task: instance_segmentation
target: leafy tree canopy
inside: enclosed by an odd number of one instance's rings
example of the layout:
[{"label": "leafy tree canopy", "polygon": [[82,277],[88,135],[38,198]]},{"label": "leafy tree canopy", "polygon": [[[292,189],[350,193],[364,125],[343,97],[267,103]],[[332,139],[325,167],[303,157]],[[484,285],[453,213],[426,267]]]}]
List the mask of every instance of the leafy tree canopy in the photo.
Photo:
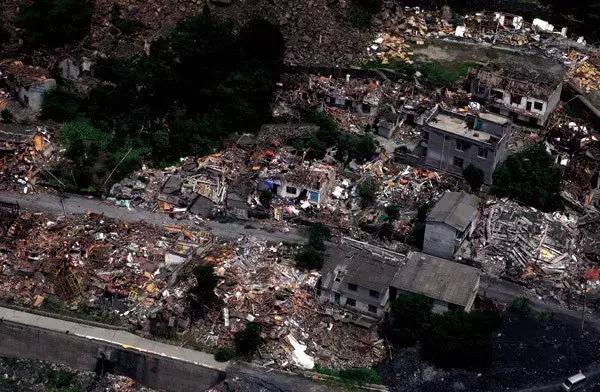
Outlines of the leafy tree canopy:
[{"label": "leafy tree canopy", "polygon": [[554,211],[560,208],[562,204],[560,196],[561,188],[561,169],[554,162],[553,158],[546,150],[542,143],[517,154],[512,155],[494,172],[494,184],[491,191],[500,197],[510,197],[546,212]]},{"label": "leafy tree canopy", "polygon": [[22,6],[15,20],[15,24],[23,29],[22,39],[28,47],[59,47],[71,42],[82,39],[89,31],[93,8],[91,0],[34,0],[30,4]]}]

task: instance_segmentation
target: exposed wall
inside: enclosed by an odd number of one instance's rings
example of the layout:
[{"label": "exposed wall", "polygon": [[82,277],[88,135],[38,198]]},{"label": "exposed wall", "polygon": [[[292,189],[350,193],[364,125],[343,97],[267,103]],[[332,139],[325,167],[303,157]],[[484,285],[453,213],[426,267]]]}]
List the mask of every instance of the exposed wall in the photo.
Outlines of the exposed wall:
[{"label": "exposed wall", "polygon": [[[347,285],[345,283],[344,287],[340,287],[340,306],[344,306],[349,309],[359,312],[372,317],[380,318],[384,316],[385,308],[389,298],[389,290],[386,288],[384,292],[379,294],[378,298],[371,297],[369,293],[369,289],[358,286],[356,291],[351,291],[347,289]],[[335,292],[323,288],[321,292],[320,300],[324,302],[336,303],[335,298]],[[356,301],[356,306],[351,306],[347,304],[348,297]],[[375,306],[377,308],[376,313],[369,311],[369,305]]]},{"label": "exposed wall", "polygon": [[[48,319],[48,329],[28,324],[30,315],[11,312],[17,315],[18,322],[12,321],[4,317],[0,317],[0,356],[26,358],[64,364],[76,369],[94,371],[98,362],[98,358],[103,354],[115,364],[114,373],[127,376],[149,387],[168,391],[191,392],[208,389],[224,378],[225,365],[207,366],[205,362],[197,362],[184,360],[167,355],[160,355],[146,351],[141,347],[136,348],[123,344],[109,343],[110,337],[128,333],[88,327],[79,330],[77,324]],[[96,331],[108,331],[106,341],[78,335],[84,330],[94,335]],[[180,349],[182,353],[190,350]],[[75,330],[68,330],[72,325]],[[67,329],[60,331],[63,327]]]},{"label": "exposed wall", "polygon": [[423,252],[435,256],[447,259],[452,259],[455,250],[456,242],[456,230],[445,223],[435,222],[427,222],[426,226],[423,245]]}]

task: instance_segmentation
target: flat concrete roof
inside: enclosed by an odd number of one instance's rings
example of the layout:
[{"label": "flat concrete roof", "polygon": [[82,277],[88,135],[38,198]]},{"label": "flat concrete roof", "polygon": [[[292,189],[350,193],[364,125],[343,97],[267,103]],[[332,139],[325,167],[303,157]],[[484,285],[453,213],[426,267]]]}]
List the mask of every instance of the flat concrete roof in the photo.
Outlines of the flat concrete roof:
[{"label": "flat concrete roof", "polygon": [[440,112],[426,123],[431,127],[472,140],[490,144],[491,135],[481,131],[470,129],[467,124],[463,119],[453,116],[445,114]]},{"label": "flat concrete roof", "polygon": [[119,346],[125,349],[146,353],[190,363],[221,371],[225,371],[227,363],[217,362],[211,354],[170,345],[146,339],[122,330],[112,330],[43,316],[31,313],[0,307],[0,321],[11,322],[17,324],[25,325],[61,333],[65,333],[86,339],[99,341]]}]

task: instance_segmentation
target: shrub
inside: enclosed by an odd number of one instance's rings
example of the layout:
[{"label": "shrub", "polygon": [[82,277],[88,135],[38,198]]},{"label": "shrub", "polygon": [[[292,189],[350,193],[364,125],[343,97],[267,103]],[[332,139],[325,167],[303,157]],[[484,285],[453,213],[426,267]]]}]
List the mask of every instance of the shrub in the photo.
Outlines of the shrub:
[{"label": "shrub", "polygon": [[34,47],[42,46],[53,47],[58,47],[70,42],[81,39],[88,33],[93,10],[93,3],[89,0],[36,0],[27,5],[22,5],[14,23],[23,29],[22,39],[27,46]]},{"label": "shrub", "polygon": [[58,87],[44,93],[41,113],[43,118],[50,119],[61,122],[72,120],[78,116],[81,110],[81,103],[79,98],[74,93],[63,87]]},{"label": "shrub", "polygon": [[316,249],[321,251],[325,249],[324,241],[328,241],[331,240],[331,232],[329,228],[323,224],[319,222],[310,225],[308,232],[309,236],[308,245]]},{"label": "shrub", "polygon": [[484,177],[485,177],[484,173],[481,169],[477,167],[470,163],[463,172],[465,179],[468,183],[472,191],[479,191],[484,182]]},{"label": "shrub", "polygon": [[264,190],[260,192],[259,196],[259,200],[262,206],[266,208],[270,208],[271,202],[273,198],[273,194],[272,192],[267,190]]},{"label": "shrub", "polygon": [[216,351],[214,355],[215,360],[219,362],[226,362],[230,360],[234,357],[235,353],[231,348],[225,347],[219,347]]},{"label": "shrub", "polygon": [[560,195],[561,189],[561,170],[554,162],[553,158],[546,150],[543,144],[538,144],[522,152],[509,156],[505,162],[494,172],[494,184],[491,191],[499,197],[510,197],[530,206],[537,208],[545,212],[551,212],[563,207]]},{"label": "shrub", "polygon": [[248,323],[244,329],[236,333],[234,339],[237,353],[246,356],[252,356],[256,351],[262,340],[260,335],[262,330],[261,326],[256,323]]},{"label": "shrub", "polygon": [[316,269],[318,270],[322,268],[324,261],[324,257],[323,253],[319,250],[309,245],[305,245],[295,254],[296,266],[301,269]]},{"label": "shrub", "polygon": [[362,206],[365,207],[372,205],[374,203],[376,198],[376,194],[378,187],[374,180],[368,177],[366,180],[360,183],[357,187],[357,192],[359,197],[361,201]]},{"label": "shrub", "polygon": [[523,314],[527,314],[531,313],[530,302],[529,304],[529,299],[528,299],[524,297],[521,297],[514,299],[511,303],[509,307],[510,310],[514,312]]},{"label": "shrub", "polygon": [[219,281],[219,280],[214,271],[214,267],[211,265],[199,265],[192,271],[196,279],[196,285],[189,291],[188,296],[193,311],[201,311],[205,305],[206,306],[212,303],[217,298],[214,291]]},{"label": "shrub", "polygon": [[384,211],[388,217],[388,221],[394,221],[399,218],[400,208],[398,205],[392,204],[385,207]]},{"label": "shrub", "polygon": [[0,113],[1,120],[7,123],[13,122],[14,120],[14,116],[12,112],[8,109],[4,108]]},{"label": "shrub", "polygon": [[377,384],[382,382],[382,380],[378,373],[372,368],[352,368],[348,369],[344,369],[339,371],[339,376],[344,379],[348,380],[357,384]]}]

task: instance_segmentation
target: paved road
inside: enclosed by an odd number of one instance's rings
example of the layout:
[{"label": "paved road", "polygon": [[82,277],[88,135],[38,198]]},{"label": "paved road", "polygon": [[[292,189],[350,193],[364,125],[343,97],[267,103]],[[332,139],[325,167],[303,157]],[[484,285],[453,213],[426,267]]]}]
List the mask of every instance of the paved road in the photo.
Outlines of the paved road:
[{"label": "paved road", "polygon": [[[486,296],[509,305],[515,298],[524,297],[528,299],[530,306],[533,310],[541,312],[550,312],[562,315],[571,322],[576,322],[580,326],[582,314],[581,310],[573,309],[569,309],[547,301],[544,301],[521,286],[504,280],[488,276],[482,276],[479,291],[480,296]],[[600,318],[587,310],[584,316],[584,327],[593,327],[600,332]]]},{"label": "paved road", "polygon": [[[585,385],[582,389],[576,390],[579,392],[596,392],[600,391],[600,369],[596,368],[592,369],[582,370],[587,379]],[[515,392],[554,392],[563,391],[560,387],[564,380],[573,374],[569,375],[565,375],[564,379],[557,380],[545,385],[536,386],[524,389],[521,389]]]},{"label": "paved road", "polygon": [[90,212],[101,214],[107,217],[128,222],[138,222],[142,221],[149,224],[160,226],[167,224],[183,226],[198,229],[203,227],[210,229],[213,234],[228,240],[236,240],[244,235],[254,237],[260,240],[295,243],[305,240],[296,228],[290,227],[287,233],[274,228],[257,226],[252,227],[244,223],[229,222],[223,223],[212,221],[203,222],[202,225],[188,219],[180,220],[172,219],[166,214],[141,210],[129,210],[125,208],[116,206],[107,201],[70,194],[62,200],[57,196],[48,194],[31,194],[25,195],[12,192],[0,192],[0,202],[17,203],[24,209],[37,212],[44,212],[58,215],[62,215],[63,211],[69,214],[84,214]]}]

